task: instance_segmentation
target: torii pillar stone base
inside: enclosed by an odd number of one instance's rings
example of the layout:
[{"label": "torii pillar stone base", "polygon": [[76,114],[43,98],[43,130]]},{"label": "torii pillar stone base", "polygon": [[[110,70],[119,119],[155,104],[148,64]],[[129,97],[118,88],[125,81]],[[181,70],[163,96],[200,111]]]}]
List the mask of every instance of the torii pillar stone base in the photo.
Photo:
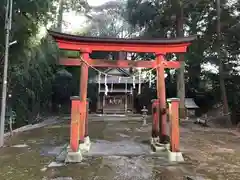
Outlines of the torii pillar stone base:
[{"label": "torii pillar stone base", "polygon": [[171,162],[184,162],[184,160],[183,156],[181,152],[171,152],[169,149],[168,152],[168,160]]},{"label": "torii pillar stone base", "polygon": [[71,151],[73,150],[69,147],[71,146],[68,146],[67,149],[65,160],[65,163],[80,163],[83,159],[82,152],[80,148],[79,148],[77,152]]}]

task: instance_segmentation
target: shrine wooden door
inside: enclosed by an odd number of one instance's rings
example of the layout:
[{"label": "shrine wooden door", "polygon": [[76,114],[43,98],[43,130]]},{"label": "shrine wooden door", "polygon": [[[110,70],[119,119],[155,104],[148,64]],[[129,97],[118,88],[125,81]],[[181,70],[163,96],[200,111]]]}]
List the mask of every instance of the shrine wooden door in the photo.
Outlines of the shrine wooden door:
[{"label": "shrine wooden door", "polygon": [[125,95],[109,95],[105,97],[104,110],[105,113],[115,113],[113,114],[124,113],[125,111],[125,106],[126,100]]}]

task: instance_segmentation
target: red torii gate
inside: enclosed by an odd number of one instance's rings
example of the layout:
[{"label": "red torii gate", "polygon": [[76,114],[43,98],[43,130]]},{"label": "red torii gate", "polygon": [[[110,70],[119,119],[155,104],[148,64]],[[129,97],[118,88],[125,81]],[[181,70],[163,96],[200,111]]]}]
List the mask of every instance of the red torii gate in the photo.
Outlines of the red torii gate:
[{"label": "red torii gate", "polygon": [[[111,38],[88,37],[71,35],[52,31],[47,31],[57,43],[60,49],[79,51],[83,58],[61,58],[59,62],[60,65],[71,66],[81,66],[80,83],[80,97],[77,102],[75,98],[72,101],[72,115],[70,145],[72,150],[76,152],[79,146],[79,138],[80,142],[84,139],[85,131],[89,131],[85,127],[88,123],[86,118],[87,110],[86,110],[88,75],[88,65],[96,67],[125,68],[137,67],[146,68],[156,68],[157,74],[157,94],[159,110],[158,116],[159,122],[159,128],[157,127],[153,128],[153,131],[158,131],[152,134],[159,134],[160,142],[165,142],[167,137],[166,126],[167,121],[166,100],[165,86],[164,69],[167,68],[174,68],[176,69],[180,67],[180,61],[167,61],[164,56],[168,53],[186,53],[187,48],[196,37],[197,36],[191,36],[182,38],[164,39],[133,39]],[[138,52],[155,53],[156,59],[152,61],[143,61],[117,60],[91,59],[88,55],[94,51],[109,51]],[[177,118],[179,116],[171,116]],[[158,124],[154,123],[158,126]]]}]

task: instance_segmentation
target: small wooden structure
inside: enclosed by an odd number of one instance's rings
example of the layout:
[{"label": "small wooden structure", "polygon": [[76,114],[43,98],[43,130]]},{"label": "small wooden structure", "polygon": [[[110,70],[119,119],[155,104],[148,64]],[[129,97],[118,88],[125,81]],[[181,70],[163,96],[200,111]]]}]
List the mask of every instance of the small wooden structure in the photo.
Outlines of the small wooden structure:
[{"label": "small wooden structure", "polygon": [[185,105],[187,117],[194,117],[195,115],[195,110],[199,108],[199,106],[197,106],[193,98],[185,98]]}]

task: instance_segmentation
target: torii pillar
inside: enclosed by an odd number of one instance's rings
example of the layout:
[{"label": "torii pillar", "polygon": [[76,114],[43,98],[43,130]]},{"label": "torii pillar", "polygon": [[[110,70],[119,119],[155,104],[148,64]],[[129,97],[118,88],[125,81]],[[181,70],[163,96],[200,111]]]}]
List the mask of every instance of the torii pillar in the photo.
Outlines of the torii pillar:
[{"label": "torii pillar", "polygon": [[167,134],[167,121],[166,98],[166,93],[165,88],[166,90],[165,83],[165,79],[164,64],[163,66],[164,60],[164,55],[162,54],[156,54],[157,70],[157,96],[159,103],[159,139],[160,143],[165,144],[167,144],[169,140],[169,138]]},{"label": "torii pillar", "polygon": [[[82,153],[89,151],[91,143],[88,134],[88,124],[87,115],[88,111],[87,104],[87,98],[88,76],[88,72],[89,66],[85,63],[81,63],[80,70],[80,80],[79,97],[76,97],[72,98],[71,123],[70,145],[71,146],[67,148],[66,158],[65,156],[65,162],[69,163],[72,162],[76,163],[82,161]],[[89,51],[85,49],[81,51],[81,55],[83,60],[89,60],[89,57],[90,51]]]},{"label": "torii pillar", "polygon": [[[80,107],[80,112],[82,112],[80,117],[79,136],[80,134],[79,141],[80,139],[79,145],[80,149],[84,151],[88,151],[90,147],[90,140],[88,134],[88,129],[84,129],[87,128],[88,128],[88,120],[85,118],[89,118],[87,116],[88,111],[87,104],[87,96],[88,78],[88,72],[89,68],[87,64],[86,63],[82,63],[81,65],[80,72],[80,85],[79,94],[82,107]],[[87,49],[84,49],[80,51],[82,58],[84,61],[88,61],[89,59],[89,55],[91,52],[91,51]]]}]

